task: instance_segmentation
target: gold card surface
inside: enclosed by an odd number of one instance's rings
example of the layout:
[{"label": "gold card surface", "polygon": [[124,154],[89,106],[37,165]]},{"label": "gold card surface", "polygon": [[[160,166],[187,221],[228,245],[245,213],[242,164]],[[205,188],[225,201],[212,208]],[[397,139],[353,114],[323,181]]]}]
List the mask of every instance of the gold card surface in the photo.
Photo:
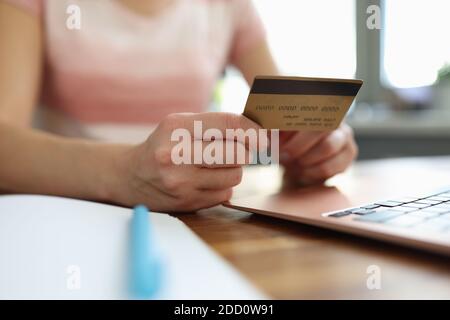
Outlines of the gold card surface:
[{"label": "gold card surface", "polygon": [[266,129],[323,131],[336,129],[342,121],[363,83],[363,80],[294,77],[270,76],[257,76],[252,85],[243,114]]}]

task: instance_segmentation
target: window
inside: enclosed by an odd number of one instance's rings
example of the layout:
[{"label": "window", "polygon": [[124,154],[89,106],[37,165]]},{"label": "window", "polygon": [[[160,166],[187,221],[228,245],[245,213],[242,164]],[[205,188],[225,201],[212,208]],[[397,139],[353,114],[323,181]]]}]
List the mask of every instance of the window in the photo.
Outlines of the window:
[{"label": "window", "polygon": [[270,0],[256,0],[255,3],[266,26],[270,46],[275,59],[283,73],[301,76],[334,77],[354,77],[356,66],[355,11],[354,0],[280,0],[276,1]]},{"label": "window", "polygon": [[[356,68],[356,43],[355,20],[355,0],[255,0],[254,3],[266,27],[269,44],[275,59],[282,73],[297,76],[354,78]],[[222,110],[232,112],[242,112],[248,93],[248,87],[236,71],[229,72],[223,87],[223,93]]]},{"label": "window", "polygon": [[401,88],[415,87],[431,85],[435,82],[439,69],[443,67],[445,63],[450,63],[450,43],[449,39],[450,25],[450,0],[385,0],[384,4],[385,10],[385,21],[383,43],[383,82],[389,86]]},{"label": "window", "polygon": [[[436,81],[439,69],[450,63],[450,43],[449,39],[450,25],[450,0],[444,0],[254,0],[256,6],[266,27],[268,39],[273,55],[283,74],[318,77],[362,78],[366,82],[358,95],[358,102],[365,102],[371,105],[383,105],[388,109],[393,105],[388,96],[397,95],[414,108],[418,104],[430,107],[436,94],[430,86]],[[236,71],[231,71],[224,84],[222,109],[226,111],[242,112],[248,93],[248,87]],[[368,7],[373,4],[381,6],[382,30],[369,30],[366,25]],[[421,90],[414,89],[418,87],[426,87]]]}]

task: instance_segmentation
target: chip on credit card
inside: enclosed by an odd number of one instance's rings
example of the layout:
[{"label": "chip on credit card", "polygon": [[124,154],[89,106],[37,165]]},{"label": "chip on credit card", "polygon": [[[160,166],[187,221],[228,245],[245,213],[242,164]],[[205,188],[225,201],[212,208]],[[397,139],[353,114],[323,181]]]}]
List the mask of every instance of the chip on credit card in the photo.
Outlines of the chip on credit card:
[{"label": "chip on credit card", "polygon": [[341,123],[363,83],[363,80],[320,78],[290,77],[278,76],[257,76],[254,81],[249,94],[243,115],[254,121],[266,129],[326,131],[336,129]]}]

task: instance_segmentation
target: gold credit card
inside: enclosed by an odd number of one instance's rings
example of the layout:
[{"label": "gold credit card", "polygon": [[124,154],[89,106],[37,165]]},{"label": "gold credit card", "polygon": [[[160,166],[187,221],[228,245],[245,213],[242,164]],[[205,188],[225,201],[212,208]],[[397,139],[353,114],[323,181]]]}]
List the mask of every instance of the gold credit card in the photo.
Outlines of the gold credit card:
[{"label": "gold credit card", "polygon": [[270,76],[257,76],[254,80],[243,114],[263,127],[267,129],[294,130],[306,130],[323,131],[336,129],[340,124],[352,103],[363,83],[363,80],[294,77]]}]

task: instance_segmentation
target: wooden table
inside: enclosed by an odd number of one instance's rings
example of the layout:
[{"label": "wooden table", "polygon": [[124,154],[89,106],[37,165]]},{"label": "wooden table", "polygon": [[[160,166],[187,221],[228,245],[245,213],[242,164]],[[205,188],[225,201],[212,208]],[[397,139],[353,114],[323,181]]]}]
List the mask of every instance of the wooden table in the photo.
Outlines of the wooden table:
[{"label": "wooden table", "polygon": [[[272,298],[282,299],[433,299],[450,298],[450,259],[397,246],[317,228],[226,208],[220,206],[190,214],[177,215],[205,241],[234,266],[256,286]],[[431,191],[438,187],[450,186],[450,157],[435,157],[431,158],[414,158],[359,162],[344,174],[330,180],[329,184],[337,186],[349,199],[368,202],[397,196]],[[276,167],[248,167],[245,172],[243,182],[235,191],[235,196],[240,197],[257,193],[272,193],[277,191],[281,182],[281,170]],[[369,290],[365,284],[369,276],[366,269],[371,265],[378,265],[381,271],[381,290]]]}]

